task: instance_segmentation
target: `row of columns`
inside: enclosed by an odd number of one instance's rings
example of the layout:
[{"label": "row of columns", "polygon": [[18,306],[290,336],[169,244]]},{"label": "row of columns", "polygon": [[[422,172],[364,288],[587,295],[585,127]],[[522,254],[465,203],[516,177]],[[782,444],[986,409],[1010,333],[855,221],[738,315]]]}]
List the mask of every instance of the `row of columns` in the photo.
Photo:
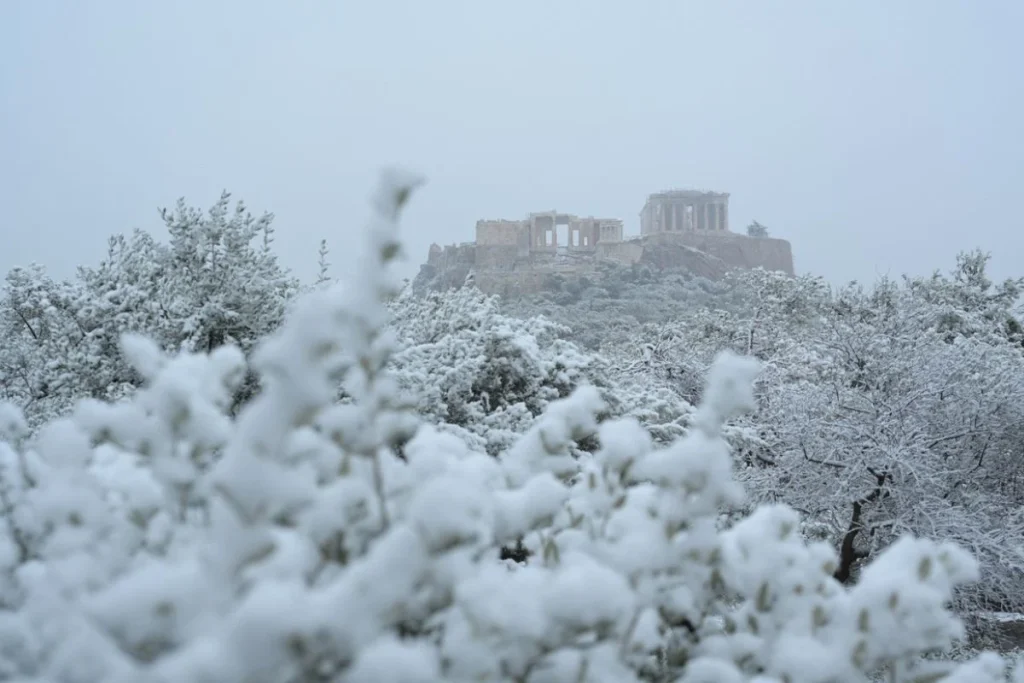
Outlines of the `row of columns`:
[{"label": "row of columns", "polygon": [[691,204],[671,202],[664,218],[665,222],[664,231],[673,231],[706,230],[723,231],[728,230],[728,204],[724,202],[710,202]]},{"label": "row of columns", "polygon": [[[553,216],[549,221],[547,216],[530,218],[529,230],[532,237],[532,247],[537,248],[586,248],[595,247],[599,241],[621,241],[621,229],[616,229],[616,225],[608,225],[598,220],[582,219],[571,219],[568,224],[560,223]],[[567,244],[562,244],[558,238],[558,230],[559,226],[567,226]]]}]

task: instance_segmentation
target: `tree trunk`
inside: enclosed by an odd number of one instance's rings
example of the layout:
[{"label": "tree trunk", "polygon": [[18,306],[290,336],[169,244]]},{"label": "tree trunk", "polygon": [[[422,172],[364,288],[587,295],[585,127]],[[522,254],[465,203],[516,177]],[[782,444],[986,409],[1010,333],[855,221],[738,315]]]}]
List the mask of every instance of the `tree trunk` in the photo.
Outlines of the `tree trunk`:
[{"label": "tree trunk", "polygon": [[865,530],[862,522],[863,506],[881,499],[887,493],[883,487],[889,477],[886,472],[878,473],[872,472],[876,479],[876,486],[874,490],[863,498],[852,503],[852,513],[850,522],[841,542],[839,550],[839,564],[834,574],[834,578],[845,585],[850,582],[854,566],[858,560],[866,558],[869,553],[856,550],[855,542],[860,533]]}]

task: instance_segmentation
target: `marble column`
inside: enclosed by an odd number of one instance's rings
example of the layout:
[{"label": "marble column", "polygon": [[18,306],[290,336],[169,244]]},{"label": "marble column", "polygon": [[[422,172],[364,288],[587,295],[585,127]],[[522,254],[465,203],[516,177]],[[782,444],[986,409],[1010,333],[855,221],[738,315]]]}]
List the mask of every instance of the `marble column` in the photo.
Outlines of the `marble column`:
[{"label": "marble column", "polygon": [[728,203],[721,203],[721,211],[720,230],[724,231],[728,231]]}]

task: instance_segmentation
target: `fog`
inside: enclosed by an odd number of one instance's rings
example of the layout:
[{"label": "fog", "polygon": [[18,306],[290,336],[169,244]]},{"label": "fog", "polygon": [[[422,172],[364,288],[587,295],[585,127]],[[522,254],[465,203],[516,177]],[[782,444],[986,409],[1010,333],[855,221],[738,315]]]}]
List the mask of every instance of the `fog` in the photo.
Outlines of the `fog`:
[{"label": "fog", "polygon": [[1024,273],[1016,258],[1024,242],[1017,199],[1024,184],[1020,26],[1024,25],[1024,5],[1013,0],[826,3],[819,0],[786,0],[774,3],[537,1],[494,3],[449,0],[140,2],[135,0],[93,2],[5,0],[0,9],[0,270],[37,261],[61,278],[103,257],[108,234],[139,228],[162,232],[156,209],[181,197],[206,208],[227,188],[254,210],[275,212],[280,258],[306,280],[315,274],[317,242],[327,238],[336,275],[342,275],[366,214],[366,199],[379,167],[396,163],[423,172],[430,180],[409,211],[405,234],[414,273],[430,243],[470,241],[478,218],[516,218],[540,209],[623,218],[627,235],[639,233],[638,213],[650,192],[681,186],[730,192],[730,225],[736,232],[755,219],[792,243],[797,271],[823,275],[834,282],[948,268],[957,251],[977,247],[993,252],[992,273],[1001,276]]}]

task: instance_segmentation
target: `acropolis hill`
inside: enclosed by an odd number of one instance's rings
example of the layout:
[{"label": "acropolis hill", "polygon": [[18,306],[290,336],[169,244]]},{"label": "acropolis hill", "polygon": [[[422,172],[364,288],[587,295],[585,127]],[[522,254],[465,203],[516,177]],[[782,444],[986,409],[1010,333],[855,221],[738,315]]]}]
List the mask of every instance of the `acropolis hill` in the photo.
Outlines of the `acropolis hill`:
[{"label": "acropolis hill", "polygon": [[731,232],[728,223],[728,194],[687,190],[672,190],[649,195],[641,213],[641,235],[624,239],[621,219],[584,217],[553,211],[532,213],[522,220],[478,220],[475,242],[442,247],[434,243],[417,279],[417,286],[442,289],[461,286],[471,272],[479,289],[506,297],[539,292],[550,275],[597,275],[598,265],[605,261],[624,265],[647,264],[656,269],[676,268],[711,279],[722,277],[729,269],[762,267],[794,274],[790,242],[771,237],[751,237]]}]

